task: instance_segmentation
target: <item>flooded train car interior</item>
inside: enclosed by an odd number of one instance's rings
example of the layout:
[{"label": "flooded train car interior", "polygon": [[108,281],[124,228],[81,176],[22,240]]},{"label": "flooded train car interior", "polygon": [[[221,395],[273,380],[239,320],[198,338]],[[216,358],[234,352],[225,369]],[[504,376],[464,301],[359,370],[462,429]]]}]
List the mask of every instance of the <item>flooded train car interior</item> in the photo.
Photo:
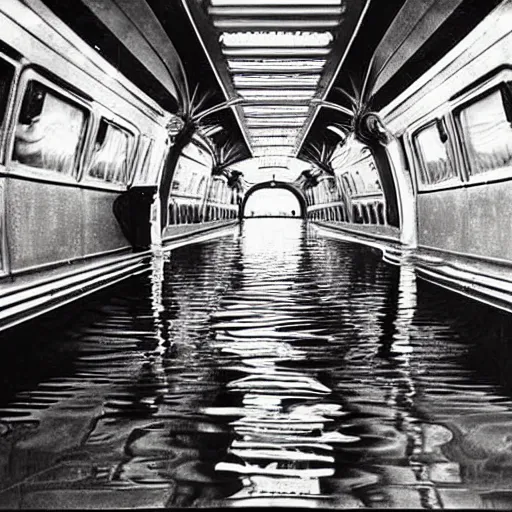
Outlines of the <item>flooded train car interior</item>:
[{"label": "flooded train car interior", "polygon": [[220,508],[257,507],[311,508],[512,509],[512,344],[512,200],[512,0],[7,0],[2,0],[0,12],[0,509]]}]

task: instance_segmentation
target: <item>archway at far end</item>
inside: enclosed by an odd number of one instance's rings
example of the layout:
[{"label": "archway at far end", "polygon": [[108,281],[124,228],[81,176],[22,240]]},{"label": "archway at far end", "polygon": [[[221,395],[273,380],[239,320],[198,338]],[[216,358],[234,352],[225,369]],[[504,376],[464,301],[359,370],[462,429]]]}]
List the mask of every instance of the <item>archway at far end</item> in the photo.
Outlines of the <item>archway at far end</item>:
[{"label": "archway at far end", "polygon": [[[260,217],[294,217],[305,218],[307,209],[306,200],[301,190],[296,187],[292,184],[287,182],[271,181],[256,184],[246,192],[240,207],[240,218],[255,216]],[[247,210],[247,204],[253,202],[256,197],[264,194],[268,190],[268,200],[277,200],[266,213],[265,210],[255,215],[251,215]],[[291,201],[287,197],[289,194]]]}]

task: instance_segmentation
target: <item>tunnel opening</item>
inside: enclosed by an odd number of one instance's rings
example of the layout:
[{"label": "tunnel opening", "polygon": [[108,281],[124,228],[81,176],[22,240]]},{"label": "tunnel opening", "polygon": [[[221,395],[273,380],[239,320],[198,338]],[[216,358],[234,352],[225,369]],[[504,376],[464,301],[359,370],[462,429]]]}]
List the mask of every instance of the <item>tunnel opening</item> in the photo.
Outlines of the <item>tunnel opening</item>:
[{"label": "tunnel opening", "polygon": [[272,181],[265,183],[260,183],[249,189],[245,195],[240,208],[240,218],[263,217],[304,218],[305,218],[306,210],[306,200],[300,191],[288,183]]}]

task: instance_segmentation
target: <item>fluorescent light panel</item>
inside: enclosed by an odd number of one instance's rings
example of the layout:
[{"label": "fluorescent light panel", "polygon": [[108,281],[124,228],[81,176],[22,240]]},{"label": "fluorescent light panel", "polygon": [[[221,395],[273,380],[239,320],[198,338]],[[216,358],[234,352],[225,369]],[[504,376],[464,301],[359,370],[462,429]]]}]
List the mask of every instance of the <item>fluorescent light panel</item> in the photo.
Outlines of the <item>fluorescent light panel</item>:
[{"label": "fluorescent light panel", "polygon": [[292,47],[322,48],[330,45],[333,39],[332,33],[328,32],[244,32],[222,33],[219,39],[222,44],[225,48],[241,48],[254,47],[263,48],[267,47],[276,48],[283,47],[287,48]]},{"label": "fluorescent light panel", "polygon": [[250,118],[246,119],[246,126],[251,129],[260,128],[272,127],[276,126],[283,127],[291,127],[302,126],[306,121],[308,117],[301,117],[299,118],[276,118],[258,119]]},{"label": "fluorescent light panel", "polygon": [[251,128],[250,133],[252,137],[265,136],[288,136],[290,133],[296,131],[294,130],[278,128],[266,127],[264,128]]},{"label": "fluorescent light panel", "polygon": [[318,0],[211,0],[211,6],[246,6],[277,5],[284,5],[305,6],[309,5],[316,6],[320,3],[323,5],[341,5],[343,0],[321,0],[321,2]]},{"label": "fluorescent light panel", "polygon": [[344,6],[325,5],[325,2],[321,2],[322,6],[317,4],[301,6],[296,5],[290,6],[283,6],[280,1],[278,7],[274,4],[270,5],[254,5],[240,7],[234,6],[223,6],[209,7],[208,11],[211,16],[303,16],[341,16],[345,11]]},{"label": "fluorescent light panel", "polygon": [[285,116],[287,117],[292,115],[305,116],[309,111],[309,106],[290,106],[282,105],[280,106],[272,106],[242,107],[246,117],[259,117],[266,116],[270,117],[274,115],[275,117],[281,116]]},{"label": "fluorescent light panel", "polygon": [[273,156],[292,156],[295,148],[292,146],[274,146],[276,147],[254,148],[254,156],[258,157]]},{"label": "fluorescent light panel", "polygon": [[274,138],[256,137],[258,138],[251,139],[251,143],[252,147],[273,146],[293,146],[295,139],[281,138]]},{"label": "fluorescent light panel", "polygon": [[250,99],[281,99],[293,101],[293,100],[310,99],[315,95],[316,91],[315,89],[306,89],[302,90],[296,89],[272,89],[268,90],[264,89],[242,89],[238,92],[243,98]]},{"label": "fluorescent light panel", "polygon": [[322,71],[326,61],[325,59],[297,59],[291,60],[287,59],[277,60],[276,59],[270,60],[237,60],[227,59],[228,66],[232,72],[244,71],[249,72],[253,71],[272,72],[290,72],[290,70],[302,72],[312,72],[317,73]]},{"label": "fluorescent light panel", "polygon": [[328,55],[330,51],[330,48],[292,47],[251,47],[229,48],[224,48],[223,53],[227,58],[234,57],[270,57],[274,58],[283,56],[292,57],[296,56],[301,57],[309,56],[314,57],[320,57]]},{"label": "fluorescent light panel", "polygon": [[268,19],[256,18],[253,19],[249,18],[242,19],[238,18],[228,19],[230,18],[214,18],[213,25],[220,30],[228,30],[233,29],[237,31],[244,30],[258,31],[263,29],[295,29],[299,30],[304,29],[333,29],[339,25],[339,18],[320,18],[284,19],[272,18]]},{"label": "fluorescent light panel", "polygon": [[280,87],[293,86],[291,87],[302,86],[307,88],[312,87],[316,87],[320,78],[320,74],[310,75],[302,75],[298,74],[294,75],[278,75],[260,74],[258,75],[234,75],[233,78],[234,85],[237,87],[256,87],[261,86],[270,87],[268,86]]}]

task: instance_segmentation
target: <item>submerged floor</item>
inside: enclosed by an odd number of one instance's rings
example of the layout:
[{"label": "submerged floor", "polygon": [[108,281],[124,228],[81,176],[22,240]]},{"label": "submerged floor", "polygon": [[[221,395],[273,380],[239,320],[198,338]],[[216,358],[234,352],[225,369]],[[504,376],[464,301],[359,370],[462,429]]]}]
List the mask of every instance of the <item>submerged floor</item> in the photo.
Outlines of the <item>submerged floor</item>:
[{"label": "submerged floor", "polygon": [[242,505],[347,507],[512,508],[512,397],[510,353],[511,316],[418,281],[412,268],[384,264],[375,249],[316,237],[313,229],[294,219],[249,219],[235,235],[174,251],[168,258],[153,260],[151,273],[128,280],[70,310],[60,310],[58,325],[51,317],[2,335],[0,351],[0,508],[85,508],[238,506]]}]

